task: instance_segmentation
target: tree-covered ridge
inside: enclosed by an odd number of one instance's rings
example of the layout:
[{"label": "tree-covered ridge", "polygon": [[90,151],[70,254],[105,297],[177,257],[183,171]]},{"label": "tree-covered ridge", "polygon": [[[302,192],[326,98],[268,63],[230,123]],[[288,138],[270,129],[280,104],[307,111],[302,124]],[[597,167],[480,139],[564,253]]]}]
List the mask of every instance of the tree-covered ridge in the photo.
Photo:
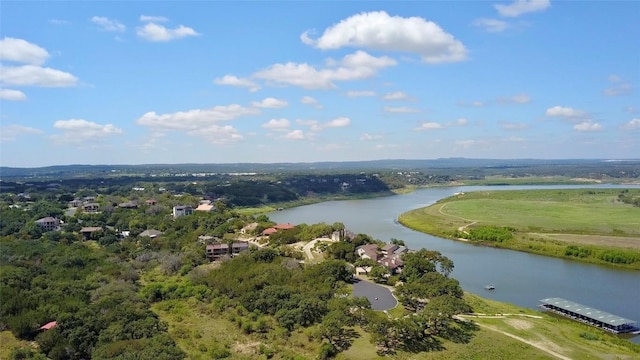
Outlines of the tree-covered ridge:
[{"label": "tree-covered ridge", "polygon": [[[41,352],[52,359],[123,358],[121,349],[126,347],[128,355],[140,358],[151,358],[152,354],[161,355],[166,359],[182,358],[183,354],[167,334],[167,328],[149,308],[149,304],[138,296],[137,275],[135,271],[99,247],[84,243],[63,244],[46,241],[13,239],[0,242],[0,251],[2,262],[0,269],[1,288],[0,295],[0,327],[10,329],[17,337],[36,341]],[[39,326],[55,320],[58,325],[48,330],[39,330]]]}]

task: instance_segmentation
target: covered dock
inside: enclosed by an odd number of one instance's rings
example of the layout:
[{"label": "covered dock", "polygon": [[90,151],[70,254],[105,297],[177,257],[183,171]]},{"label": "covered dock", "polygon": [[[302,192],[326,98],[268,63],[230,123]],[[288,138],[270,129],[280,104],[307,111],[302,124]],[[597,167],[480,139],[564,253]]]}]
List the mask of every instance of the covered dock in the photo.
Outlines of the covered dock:
[{"label": "covered dock", "polygon": [[634,320],[628,319],[599,310],[571,301],[561,298],[548,298],[540,300],[541,304],[541,308],[584,323],[593,326],[598,327],[613,333],[623,333],[634,332],[639,330]]}]

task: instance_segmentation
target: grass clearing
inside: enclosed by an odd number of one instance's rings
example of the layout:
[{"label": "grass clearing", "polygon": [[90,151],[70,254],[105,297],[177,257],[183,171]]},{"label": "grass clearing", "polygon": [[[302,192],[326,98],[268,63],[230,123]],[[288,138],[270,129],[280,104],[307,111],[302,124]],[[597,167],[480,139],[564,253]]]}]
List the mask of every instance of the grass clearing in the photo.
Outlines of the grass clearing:
[{"label": "grass clearing", "polygon": [[[640,269],[640,208],[618,200],[621,195],[640,198],[640,189],[555,189],[551,190],[528,190],[482,191],[458,194],[442,200],[431,206],[410,211],[400,215],[399,221],[407,227],[441,237],[456,239],[474,227],[485,226],[508,227],[514,229],[513,240],[501,242],[485,241],[481,244],[594,263]],[[583,252],[578,254],[567,249],[569,245],[584,247]]]},{"label": "grass clearing", "polygon": [[464,317],[477,323],[487,330],[497,332],[506,332],[538,345],[543,346],[554,352],[573,359],[636,359],[640,357],[640,346],[599,329],[577,322],[550,314],[517,307],[513,305],[482,298],[474,294],[465,293],[465,298],[472,306],[476,312],[483,315]]},{"label": "grass clearing", "polygon": [[0,331],[0,359],[9,359],[9,354],[10,356],[12,350],[16,348],[20,348],[35,347],[35,343],[17,339],[10,330]]}]

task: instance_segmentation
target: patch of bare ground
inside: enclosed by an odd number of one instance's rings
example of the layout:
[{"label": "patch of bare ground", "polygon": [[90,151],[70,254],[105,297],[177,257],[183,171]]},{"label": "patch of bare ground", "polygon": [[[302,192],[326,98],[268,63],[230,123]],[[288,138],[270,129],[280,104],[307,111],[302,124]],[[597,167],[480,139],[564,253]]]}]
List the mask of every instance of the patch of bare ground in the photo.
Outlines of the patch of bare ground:
[{"label": "patch of bare ground", "polygon": [[532,346],[549,354],[559,359],[564,360],[571,360],[571,358],[559,353],[564,350],[556,344],[546,339],[542,341],[534,341],[528,340],[507,332],[498,329],[492,326],[487,325],[483,324],[477,324],[480,326],[487,329],[498,332],[504,335]]},{"label": "patch of bare ground", "polygon": [[519,330],[527,330],[532,328],[533,324],[529,321],[520,319],[509,318],[505,320],[507,324]]},{"label": "patch of bare ground", "polygon": [[638,250],[640,250],[640,237],[622,237],[616,236],[594,235],[564,234],[531,233],[528,233],[529,236],[533,236],[541,238],[577,244],[611,247],[628,248]]},{"label": "patch of bare ground", "polygon": [[236,353],[246,355],[254,355],[258,353],[258,349],[261,344],[260,342],[249,342],[247,343],[236,343],[233,347],[233,351]]}]

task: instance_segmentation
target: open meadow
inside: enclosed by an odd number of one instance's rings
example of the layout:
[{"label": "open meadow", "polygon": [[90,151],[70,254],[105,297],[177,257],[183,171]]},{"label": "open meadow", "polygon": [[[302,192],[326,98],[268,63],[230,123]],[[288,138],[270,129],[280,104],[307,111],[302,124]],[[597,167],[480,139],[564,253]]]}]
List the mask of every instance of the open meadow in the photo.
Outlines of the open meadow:
[{"label": "open meadow", "polygon": [[[398,219],[402,224],[413,229],[438,236],[469,241],[477,241],[483,244],[590,262],[636,268],[640,268],[640,207],[632,205],[640,196],[640,189],[557,189],[548,190],[484,191],[457,194],[427,207],[403,213]],[[498,241],[494,239],[475,239],[470,235],[474,229],[499,228],[509,232],[511,238]]]}]

